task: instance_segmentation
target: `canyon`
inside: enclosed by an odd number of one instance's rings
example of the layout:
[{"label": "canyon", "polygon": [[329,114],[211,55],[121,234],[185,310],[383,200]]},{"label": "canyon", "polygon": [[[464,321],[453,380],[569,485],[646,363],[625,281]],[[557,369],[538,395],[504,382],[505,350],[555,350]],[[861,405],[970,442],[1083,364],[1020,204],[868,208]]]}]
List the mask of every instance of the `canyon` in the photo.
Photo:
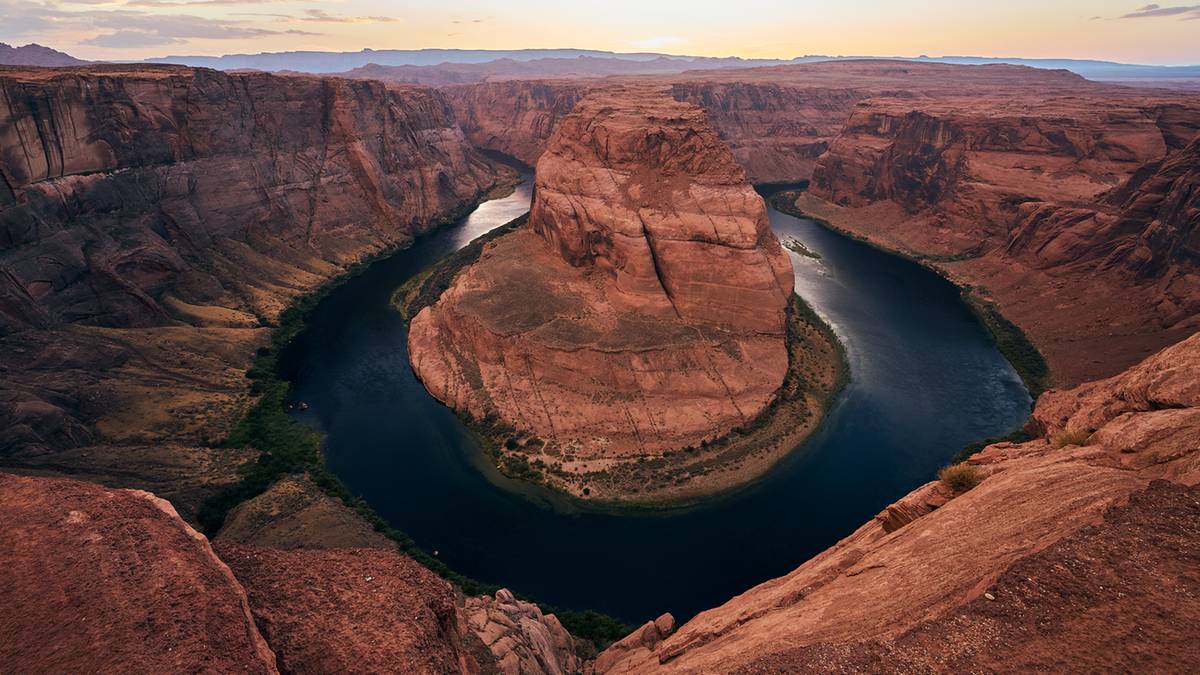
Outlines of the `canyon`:
[{"label": "canyon", "polygon": [[[0,556],[8,583],[0,584],[0,661],[20,669],[258,672],[370,669],[421,672],[583,673],[1136,669],[1193,671],[1200,610],[1200,491],[1200,239],[1200,97],[1183,91],[1135,90],[1017,66],[849,61],[610,78],[492,81],[433,89],[379,81],[142,65],[0,68],[0,513]],[[437,398],[479,417],[506,420],[490,429],[522,450],[544,449],[543,464],[590,477],[557,485],[580,496],[680,495],[646,459],[730,433],[772,405],[798,356],[787,349],[792,272],[749,183],[808,183],[785,206],[934,268],[1021,327],[1049,360],[1050,378],[1021,439],[992,443],[959,465],[970,481],[924,483],[819,556],[683,623],[662,615],[602,650],[570,634],[558,616],[503,589],[467,594],[435,573],[319,473],[287,475],[236,506],[210,539],[192,529],[203,502],[239,483],[248,462],[270,462],[270,454],[224,441],[261,395],[245,377],[256,355],[272,354],[271,330],[297,318],[296,301],[429,232],[516,179],[480,149],[503,152],[539,169],[530,222],[487,242],[444,294],[415,317],[410,338],[415,369]],[[799,396],[810,430],[837,378],[833,342],[810,322],[808,375],[822,386]],[[634,469],[606,483],[582,441],[553,456],[551,440],[597,437]],[[639,433],[605,419],[613,386]],[[605,359],[621,358],[640,378],[616,379]]]},{"label": "canyon", "polygon": [[86,477],[115,486],[145,488],[170,499],[190,518],[207,495],[237,480],[236,467],[251,455],[219,443],[251,401],[244,374],[280,313],[291,301],[374,254],[397,248],[475,202],[508,175],[467,146],[445,100],[432,90],[389,88],[379,83],[220,73],[175,67],[98,66],[84,70],[0,70],[0,158],[4,181],[0,185],[0,373],[0,457],[5,467]]},{"label": "canyon", "polygon": [[[538,161],[529,224],[488,243],[475,263],[460,271],[437,301],[413,316],[408,344],[414,371],[434,396],[473,420],[512,427],[495,442],[501,468],[516,463],[545,467],[546,481],[577,496],[611,501],[648,500],[729,487],[759,474],[814,427],[841,370],[836,345],[817,325],[792,321],[792,265],[768,225],[765,206],[697,106],[676,102],[662,89],[633,88],[601,91],[584,97],[561,123]],[[734,429],[748,427],[781,398],[786,374],[799,367],[812,388],[790,395],[804,401],[788,418],[797,428],[765,448],[760,440],[732,441],[732,447],[708,447]]]}]

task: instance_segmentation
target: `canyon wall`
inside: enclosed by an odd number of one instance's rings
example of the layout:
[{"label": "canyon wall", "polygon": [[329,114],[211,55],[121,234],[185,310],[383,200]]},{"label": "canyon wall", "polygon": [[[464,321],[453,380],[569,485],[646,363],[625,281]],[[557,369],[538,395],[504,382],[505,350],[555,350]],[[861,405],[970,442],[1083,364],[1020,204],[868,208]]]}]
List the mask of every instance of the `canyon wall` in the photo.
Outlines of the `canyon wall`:
[{"label": "canyon wall", "polygon": [[817,63],[731,70],[696,70],[669,75],[581,80],[555,79],[484,83],[445,89],[470,140],[479,146],[512,154],[531,166],[544,149],[553,129],[586,90],[646,82],[669,87],[674,99],[703,107],[722,139],[728,144],[752,183],[808,181],[819,157],[842,130],[856,104],[873,96],[887,96],[920,99],[945,96],[1019,94],[1034,89],[1046,95],[1099,90],[1105,88],[1071,73],[1006,65],[962,66],[873,60]]},{"label": "canyon wall", "polygon": [[403,244],[476,200],[497,180],[498,171],[468,146],[444,97],[435,91],[348,80],[224,73],[175,67],[98,66],[71,70],[0,69],[0,367],[0,462],[9,467],[66,472],[118,485],[149,488],[171,498],[187,515],[204,493],[236,478],[233,468],[247,457],[239,450],[213,448],[249,400],[243,373],[279,313],[291,300],[365,257]]},{"label": "canyon wall", "polygon": [[447,87],[442,90],[452,106],[459,124],[469,140],[479,147],[507,154],[532,167],[545,149],[559,121],[568,116],[589,88],[587,84],[568,80],[555,81],[507,81],[456,87]]},{"label": "canyon wall", "polygon": [[709,441],[751,421],[775,400],[788,369],[787,310],[794,280],[788,258],[769,228],[764,205],[699,108],[672,100],[662,88],[605,89],[582,100],[559,127],[537,166],[535,197],[528,225],[486,246],[478,262],[461,272],[436,304],[422,310],[412,321],[409,342],[414,369],[432,395],[478,421],[497,420],[512,427],[526,461],[544,463],[560,487],[595,498],[631,497],[578,476],[614,472],[616,467]]},{"label": "canyon wall", "polygon": [[919,487],[833,547],[788,574],[755,587],[715,609],[701,613],[672,634],[641,641],[623,640],[596,660],[596,673],[650,673],[862,671],[885,672],[1137,669],[1183,672],[1195,669],[1198,657],[1190,647],[1200,623],[1200,517],[1200,337],[1199,333],[1112,378],[1045,394],[1039,400],[1030,425],[1033,441],[993,444],[967,461],[974,478],[958,489],[938,481]]},{"label": "canyon wall", "polygon": [[985,287],[1006,315],[1027,331],[1046,355],[1056,382],[1068,384],[1108,375],[1195,331],[1200,310],[1200,270],[1195,250],[1199,217],[1195,193],[1196,136],[1200,129],[1200,98],[1111,88],[1100,93],[1083,91],[1074,96],[941,97],[934,100],[875,98],[860,104],[814,170],[810,194],[802,197],[799,208],[888,247],[926,258],[960,283]]}]

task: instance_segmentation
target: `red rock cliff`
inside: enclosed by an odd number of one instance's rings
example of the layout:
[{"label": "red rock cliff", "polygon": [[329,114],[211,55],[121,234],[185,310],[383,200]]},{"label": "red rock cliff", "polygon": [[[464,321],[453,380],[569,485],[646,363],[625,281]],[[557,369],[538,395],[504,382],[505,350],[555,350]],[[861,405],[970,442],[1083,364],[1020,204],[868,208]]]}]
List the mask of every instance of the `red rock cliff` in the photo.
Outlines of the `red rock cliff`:
[{"label": "red rock cliff", "polygon": [[1152,95],[1113,86],[1096,91],[1084,86],[1071,97],[1034,90],[1017,96],[940,97],[932,100],[877,98],[861,103],[814,171],[811,193],[800,207],[890,247],[933,258],[958,282],[988,287],[1006,314],[1024,328],[1046,354],[1057,382],[1072,383],[1111,373],[1194,331],[1200,307],[1200,287],[1195,250],[1195,137],[1200,128],[1200,98],[1169,94]]},{"label": "red rock cliff", "polygon": [[457,120],[470,141],[480,147],[501,152],[516,158],[530,166],[534,166],[545,149],[559,121],[568,116],[588,89],[587,83],[567,81],[523,81],[515,80],[445,88],[443,92],[454,109]]}]

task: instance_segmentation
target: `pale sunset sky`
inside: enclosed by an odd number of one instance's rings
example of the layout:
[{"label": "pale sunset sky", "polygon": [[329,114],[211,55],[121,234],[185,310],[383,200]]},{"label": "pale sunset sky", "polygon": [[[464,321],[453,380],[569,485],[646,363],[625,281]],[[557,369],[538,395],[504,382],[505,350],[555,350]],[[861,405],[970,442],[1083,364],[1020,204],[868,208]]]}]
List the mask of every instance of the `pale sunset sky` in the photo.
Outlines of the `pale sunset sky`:
[{"label": "pale sunset sky", "polygon": [[447,48],[492,49],[564,47],[719,56],[786,58],[808,54],[893,56],[940,55],[1089,58],[1152,64],[1200,64],[1200,4],[1149,4],[1119,0],[1000,0],[984,3],[949,0],[894,1],[882,0],[844,1],[678,0],[607,0],[575,3],[569,0],[394,2],[363,0],[308,2],[281,0],[0,0],[0,41],[18,45],[33,41],[89,59],[133,59],[172,54],[210,55],[272,51]]}]

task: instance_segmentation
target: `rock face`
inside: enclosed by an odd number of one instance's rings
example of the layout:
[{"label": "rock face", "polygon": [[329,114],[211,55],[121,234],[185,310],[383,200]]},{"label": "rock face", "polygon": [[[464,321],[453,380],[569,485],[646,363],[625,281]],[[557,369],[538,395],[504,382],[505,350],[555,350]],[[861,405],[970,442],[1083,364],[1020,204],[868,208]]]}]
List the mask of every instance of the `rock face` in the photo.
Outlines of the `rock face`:
[{"label": "rock face", "polygon": [[507,589],[501,589],[493,596],[479,596],[466,599],[463,612],[470,628],[487,647],[494,659],[497,670],[504,675],[570,675],[580,672],[581,660],[577,655],[574,640],[553,614],[546,615],[534,604],[518,600]]},{"label": "rock face", "polygon": [[287,302],[366,256],[402,244],[479,197],[496,179],[496,170],[468,147],[444,98],[434,91],[347,80],[224,73],[175,67],[97,66],[70,70],[0,70],[0,269],[0,462],[7,466],[71,471],[110,483],[154,488],[189,512],[203,493],[236,477],[232,470],[245,457],[210,448],[247,402],[243,373],[271,323]]},{"label": "rock face", "polygon": [[578,82],[566,81],[506,81],[458,87],[446,87],[443,92],[454,109],[456,118],[468,139],[477,146],[505,153],[533,167],[547,145],[558,123],[568,115],[587,91],[587,86]]},{"label": "rock face", "polygon": [[463,630],[452,586],[399,552],[373,549],[296,549],[285,551],[218,540],[217,548],[246,589],[254,616],[279,657],[281,670],[297,673],[363,672],[454,673],[479,673],[479,665],[463,645]]},{"label": "rock face", "polygon": [[[972,66],[873,60],[829,62],[739,69],[695,70],[650,78],[670,88],[675,99],[701,106],[753,183],[802,181],[810,178],[817,159],[836,138],[859,102],[878,96],[917,100],[948,96],[978,95],[983,96],[1016,95],[1035,90],[1050,95],[1074,95],[1106,89],[1071,73],[1005,65]],[[594,89],[631,81],[610,78],[582,83],[578,80],[556,79],[516,82],[495,82],[447,88],[447,93],[470,139],[478,145],[516,155],[531,166],[546,146],[555,123],[565,117],[585,86]]]},{"label": "rock face", "polygon": [[652,649],[599,657],[597,672],[786,672],[814,670],[880,670],[894,672],[973,669],[1088,668],[1087,664],[1138,664],[1138,668],[1187,671],[1197,668],[1195,651],[1175,647],[1195,638],[1195,617],[1200,616],[1200,579],[1196,575],[1196,499],[1200,473],[1200,338],[1199,333],[1115,377],[1070,390],[1046,392],[1038,402],[1033,421],[1034,441],[991,445],[970,460],[984,478],[976,488],[957,494],[938,482],[921,487],[834,546],[787,575],[759,585],[718,608],[700,614]]},{"label": "rock face", "polygon": [[307,476],[295,475],[279,481],[262,494],[239,505],[230,512],[216,538],[217,542],[232,542],[254,546],[285,550],[295,549],[372,548],[394,550],[397,544],[378,531],[346,505],[323,492]]},{"label": "rock face", "polygon": [[206,539],[181,520],[169,503],[146,492],[110,489],[71,480],[21,477],[0,473],[0,518],[5,524],[0,534],[0,600],[4,608],[0,626],[0,663],[13,672],[147,672],[277,673],[275,658],[252,619],[245,593],[225,564],[213,552]]},{"label": "rock face", "polygon": [[1046,354],[1057,382],[1072,383],[1110,374],[1195,330],[1200,301],[1194,242],[1196,228],[1194,139],[1200,129],[1200,98],[1165,94],[1156,97],[1112,87],[1098,92],[1083,87],[1073,99],[1034,92],[1003,97],[875,98],[860,104],[814,171],[811,192],[799,207],[887,246],[934,258],[956,281],[988,287],[1006,315],[1028,331]]},{"label": "rock face", "polygon": [[789,366],[784,326],[793,279],[789,260],[770,230],[763,203],[697,107],[675,102],[658,89],[605,91],[581,101],[538,162],[535,197],[528,226],[488,245],[479,261],[461,273],[438,303],[421,311],[412,322],[409,341],[414,369],[434,396],[478,420],[497,420],[516,429],[521,443],[568,474],[596,468],[701,443],[749,421],[773,401]]}]

